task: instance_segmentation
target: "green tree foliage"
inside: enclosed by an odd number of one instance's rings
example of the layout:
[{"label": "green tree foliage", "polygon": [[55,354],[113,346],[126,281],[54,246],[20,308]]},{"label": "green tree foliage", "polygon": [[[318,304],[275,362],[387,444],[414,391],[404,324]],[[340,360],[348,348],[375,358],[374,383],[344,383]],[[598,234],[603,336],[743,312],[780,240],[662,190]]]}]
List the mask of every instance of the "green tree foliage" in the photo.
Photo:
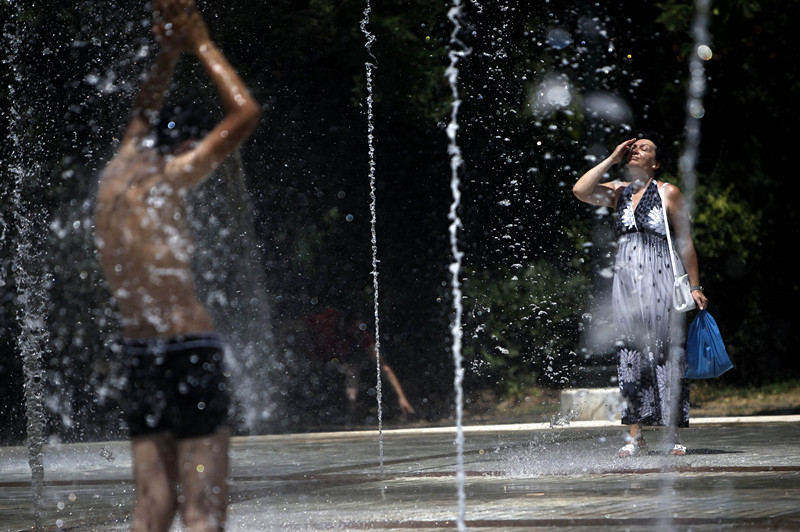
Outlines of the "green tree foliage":
[{"label": "green tree foliage", "polygon": [[465,353],[468,365],[474,372],[473,385],[489,384],[496,393],[510,399],[520,399],[535,385],[562,387],[569,383],[576,369],[581,327],[581,310],[587,306],[588,280],[574,271],[561,271],[550,262],[543,260],[535,262],[524,268],[520,265],[512,270],[488,269],[471,274],[464,285],[465,307]]},{"label": "green tree foliage", "polygon": [[[453,309],[447,289],[449,165],[444,127],[451,111],[450,91],[444,76],[451,27],[445,2],[373,0],[368,28],[376,37],[370,58],[360,26],[365,3],[346,0],[285,0],[262,2],[198,2],[214,37],[266,108],[261,125],[241,151],[275,322],[277,351],[289,346],[297,324],[320,304],[353,300],[363,308],[371,299],[365,61],[374,62],[378,258],[380,262],[382,342],[411,400],[430,419],[447,413],[452,384],[447,328]],[[608,215],[579,203],[570,193],[571,183],[622,139],[642,129],[657,129],[681,152],[694,3],[689,0],[605,3],[572,0],[548,3],[466,2],[461,36],[471,51],[460,61],[460,142],[464,154],[460,244],[465,253],[469,383],[514,395],[533,383],[560,386],[580,345],[581,316],[606,285],[612,243]],[[35,214],[44,258],[38,264],[50,297],[54,341],[48,377],[55,386],[73,385],[69,395],[53,395],[72,405],[70,437],[82,438],[80,426],[98,415],[91,405],[109,369],[108,341],[117,322],[91,252],[91,208],[94,182],[125,124],[141,74],[155,52],[146,4],[51,1],[0,3],[4,39],[0,123],[4,133],[0,225],[3,347],[0,388],[12,396],[21,383],[15,368],[16,296],[11,262],[17,230],[12,221],[17,208]],[[797,0],[721,0],[711,3],[712,58],[705,63],[708,80],[693,221],[704,285],[738,368],[723,378],[756,383],[800,372],[792,350],[798,339],[791,315],[775,304],[774,294],[797,301],[798,284],[787,254],[797,222],[791,142],[798,119]],[[586,108],[590,95],[618,96],[629,114],[614,121]],[[570,96],[543,107],[541,93],[555,80]],[[190,67],[182,69],[172,91],[180,92],[200,76]],[[27,168],[17,205],[11,169]],[[21,414],[5,408],[1,421],[20,424]],[[552,29],[565,30],[570,38],[553,42]]]},{"label": "green tree foliage", "polygon": [[714,185],[702,184],[697,189],[697,207],[693,222],[693,233],[699,253],[704,258],[704,277],[714,284],[723,282],[726,278],[740,276],[741,269],[757,260],[760,235],[763,227],[761,210],[741,199],[736,197],[734,185],[730,184],[723,188]]}]

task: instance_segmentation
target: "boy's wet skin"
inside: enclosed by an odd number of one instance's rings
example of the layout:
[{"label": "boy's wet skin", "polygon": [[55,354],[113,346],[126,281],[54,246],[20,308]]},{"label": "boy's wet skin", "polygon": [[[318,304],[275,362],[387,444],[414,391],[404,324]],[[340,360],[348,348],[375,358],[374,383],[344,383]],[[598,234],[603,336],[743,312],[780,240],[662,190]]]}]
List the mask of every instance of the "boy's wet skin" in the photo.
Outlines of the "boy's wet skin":
[{"label": "boy's wet skin", "polygon": [[[168,531],[178,510],[189,531],[223,530],[226,516],[229,435],[226,427],[229,390],[223,367],[224,342],[215,331],[211,317],[197,297],[190,267],[193,245],[184,204],[187,192],[210,174],[249,136],[259,121],[261,110],[238,75],[209,37],[205,24],[191,0],[155,0],[154,5],[154,30],[161,49],[137,96],[132,116],[116,155],[105,169],[99,183],[95,222],[95,234],[101,265],[122,315],[126,374],[125,406],[132,439],[133,471],[137,498],[131,530]],[[171,145],[168,139],[160,139],[154,130],[160,115],[163,120],[162,102],[179,57],[185,51],[197,57],[218,92],[226,116],[208,134]]]}]

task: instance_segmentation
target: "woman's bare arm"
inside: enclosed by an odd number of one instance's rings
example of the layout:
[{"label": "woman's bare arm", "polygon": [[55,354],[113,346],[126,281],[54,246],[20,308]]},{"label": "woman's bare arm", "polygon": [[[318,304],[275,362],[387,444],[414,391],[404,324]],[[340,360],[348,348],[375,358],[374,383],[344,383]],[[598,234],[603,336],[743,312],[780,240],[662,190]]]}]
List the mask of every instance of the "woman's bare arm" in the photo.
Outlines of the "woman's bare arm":
[{"label": "woman's bare arm", "polygon": [[573,194],[582,201],[591,204],[601,206],[614,207],[617,197],[618,184],[600,183],[604,175],[615,165],[622,161],[629,148],[636,140],[635,138],[626,141],[617,146],[609,157],[605,159],[584,174],[576,183],[573,188]]},{"label": "woman's bare arm", "polygon": [[[665,197],[670,224],[674,231],[677,250],[681,257],[691,286],[700,286],[698,259],[691,234],[691,226],[685,202],[681,192],[676,186],[669,184],[665,187]],[[692,290],[692,296],[700,310],[707,307],[707,299],[702,290]]]}]

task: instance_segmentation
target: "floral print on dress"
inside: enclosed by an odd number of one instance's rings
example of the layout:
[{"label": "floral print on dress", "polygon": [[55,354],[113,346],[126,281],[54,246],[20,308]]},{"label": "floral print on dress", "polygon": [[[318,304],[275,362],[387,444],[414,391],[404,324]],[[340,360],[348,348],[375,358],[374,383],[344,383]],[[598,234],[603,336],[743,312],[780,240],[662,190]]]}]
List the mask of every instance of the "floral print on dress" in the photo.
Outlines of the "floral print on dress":
[{"label": "floral print on dress", "polygon": [[618,201],[617,208],[618,214],[614,226],[615,233],[618,237],[624,234],[639,232],[661,236],[666,238],[666,234],[663,217],[663,212],[661,200],[655,180],[648,185],[634,210],[632,196],[634,191],[630,185],[623,190]]},{"label": "floral print on dress", "polygon": [[619,377],[620,381],[627,381],[634,382],[639,379],[640,371],[640,357],[639,353],[633,350],[623,349],[619,350]]},{"label": "floral print on dress", "polygon": [[[622,424],[689,426],[689,386],[685,376],[685,342],[686,315],[672,311],[672,286],[674,281],[667,244],[661,199],[654,179],[648,185],[635,209],[632,202],[632,190],[630,186],[620,193],[614,227],[618,240],[612,292],[612,304],[619,345],[618,354],[618,380],[622,401]],[[680,271],[683,265],[675,265]]]},{"label": "floral print on dress", "polygon": [[635,230],[636,228],[635,214],[632,203],[628,203],[625,208],[620,215],[621,222],[626,228]]},{"label": "floral print on dress", "polygon": [[640,415],[645,419],[653,418],[657,412],[657,401],[655,391],[653,388],[646,388],[641,391],[641,398],[642,398],[640,410]]},{"label": "floral print on dress", "polygon": [[648,214],[648,224],[653,230],[657,234],[666,236],[666,228],[664,222],[664,217],[663,210],[661,206],[658,206],[651,208]]}]

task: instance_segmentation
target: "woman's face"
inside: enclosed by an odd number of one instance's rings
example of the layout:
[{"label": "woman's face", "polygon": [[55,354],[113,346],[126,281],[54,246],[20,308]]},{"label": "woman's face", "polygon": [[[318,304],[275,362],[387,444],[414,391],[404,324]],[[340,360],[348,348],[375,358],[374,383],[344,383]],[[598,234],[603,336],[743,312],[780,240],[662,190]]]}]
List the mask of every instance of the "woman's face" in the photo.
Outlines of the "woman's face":
[{"label": "woman's face", "polygon": [[630,148],[627,156],[628,166],[652,173],[652,172],[660,167],[660,163],[656,160],[656,147],[654,143],[647,139],[638,139]]}]

